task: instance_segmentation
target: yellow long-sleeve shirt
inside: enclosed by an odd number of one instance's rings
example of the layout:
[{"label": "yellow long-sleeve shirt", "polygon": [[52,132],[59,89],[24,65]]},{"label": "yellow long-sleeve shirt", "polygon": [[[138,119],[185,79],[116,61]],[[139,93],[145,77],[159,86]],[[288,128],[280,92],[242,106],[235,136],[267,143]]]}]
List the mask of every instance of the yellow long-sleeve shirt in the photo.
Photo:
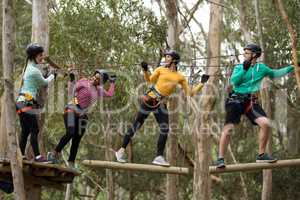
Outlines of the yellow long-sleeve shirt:
[{"label": "yellow long-sleeve shirt", "polygon": [[[187,81],[184,76],[180,73],[176,71],[172,71],[168,68],[162,66],[155,69],[152,75],[147,71],[144,72],[144,76],[145,80],[149,83],[154,84],[155,89],[163,96],[166,97],[172,94],[178,84],[182,87],[186,96],[193,96],[203,88],[203,84],[201,83],[200,83],[192,89],[189,87]],[[152,92],[149,93],[150,96],[155,98],[155,94]]]}]

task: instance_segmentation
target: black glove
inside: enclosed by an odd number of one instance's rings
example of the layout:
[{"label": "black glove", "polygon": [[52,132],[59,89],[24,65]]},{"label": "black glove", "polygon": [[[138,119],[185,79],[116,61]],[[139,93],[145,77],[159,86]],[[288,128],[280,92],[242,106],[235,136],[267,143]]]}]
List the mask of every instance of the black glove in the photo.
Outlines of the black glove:
[{"label": "black glove", "polygon": [[203,74],[201,78],[201,83],[203,83],[203,84],[207,82],[210,76],[206,74]]},{"label": "black glove", "polygon": [[55,81],[56,80],[57,74],[56,69],[52,68],[50,71],[49,75],[53,74],[54,76]]},{"label": "black glove", "polygon": [[70,73],[69,76],[71,82],[75,81],[75,74],[74,73]]},{"label": "black glove", "polygon": [[110,83],[114,83],[116,81],[117,77],[116,75],[110,75],[109,79]]},{"label": "black glove", "polygon": [[246,59],[243,63],[243,68],[246,72],[251,66],[251,61],[247,60]]},{"label": "black glove", "polygon": [[141,64],[141,68],[142,67],[144,71],[148,71],[148,62],[147,64],[144,60]]}]

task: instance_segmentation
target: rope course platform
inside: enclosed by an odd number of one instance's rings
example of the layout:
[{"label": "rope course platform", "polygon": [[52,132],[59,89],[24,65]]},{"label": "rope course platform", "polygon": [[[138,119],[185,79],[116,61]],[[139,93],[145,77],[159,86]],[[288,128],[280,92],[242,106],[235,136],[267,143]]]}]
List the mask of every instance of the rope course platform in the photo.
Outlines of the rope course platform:
[{"label": "rope course platform", "polygon": [[[193,173],[193,168],[178,167],[172,166],[168,167],[146,164],[124,163],[113,162],[109,161],[91,160],[85,160],[81,163],[92,168],[100,168],[118,170],[137,171],[141,171],[157,173],[177,174],[182,175],[187,175]],[[241,163],[226,165],[226,168],[220,169],[216,168],[216,166],[210,166],[209,169],[210,174],[218,174],[225,173],[240,172],[255,171],[267,169],[275,169],[289,167],[300,167],[300,159],[292,159],[290,160],[280,160],[274,163]]]},{"label": "rope course platform", "polygon": [[[34,184],[37,185],[55,188],[55,189],[62,190],[64,189],[63,184],[72,183],[75,176],[79,176],[80,174],[78,171],[62,166],[54,164],[49,164],[30,161],[24,160],[23,163],[23,170],[24,180],[25,180]],[[10,163],[9,159],[0,159],[0,180],[8,181],[12,181],[12,177]]]}]

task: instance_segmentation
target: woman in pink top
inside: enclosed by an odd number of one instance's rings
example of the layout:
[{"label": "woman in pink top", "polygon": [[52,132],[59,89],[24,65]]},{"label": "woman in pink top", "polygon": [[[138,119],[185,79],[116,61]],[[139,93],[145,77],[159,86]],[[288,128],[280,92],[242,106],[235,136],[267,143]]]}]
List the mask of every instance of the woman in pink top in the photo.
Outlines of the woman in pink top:
[{"label": "woman in pink top", "polygon": [[[103,70],[96,70],[93,76],[89,79],[84,78],[79,80],[76,83],[74,74],[70,73],[70,81],[68,85],[68,92],[72,88],[73,92],[72,96],[73,96],[72,100],[66,105],[64,112],[64,121],[66,130],[66,134],[63,136],[53,152],[49,152],[47,157],[50,162],[54,163],[58,163],[57,159],[59,154],[66,145],[72,138],[72,143],[69,157],[68,162],[70,167],[74,167],[74,164],[80,141],[85,131],[87,124],[88,118],[86,114],[89,108],[101,97],[112,97],[114,93],[116,76],[110,76]],[[108,91],[103,88],[103,84],[108,80],[110,81],[110,87]]]}]

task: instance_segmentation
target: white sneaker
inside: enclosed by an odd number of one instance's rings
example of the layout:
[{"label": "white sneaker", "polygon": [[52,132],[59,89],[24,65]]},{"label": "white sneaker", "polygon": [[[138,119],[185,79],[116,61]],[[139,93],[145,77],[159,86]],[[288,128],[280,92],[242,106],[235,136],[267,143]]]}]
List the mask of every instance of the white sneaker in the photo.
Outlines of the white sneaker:
[{"label": "white sneaker", "polygon": [[165,159],[163,156],[157,156],[157,158],[156,156],[152,162],[152,164],[164,166],[170,166],[170,165]]},{"label": "white sneaker", "polygon": [[123,151],[119,150],[115,152],[115,155],[117,162],[124,163],[126,163],[127,162],[125,158],[125,153]]}]

